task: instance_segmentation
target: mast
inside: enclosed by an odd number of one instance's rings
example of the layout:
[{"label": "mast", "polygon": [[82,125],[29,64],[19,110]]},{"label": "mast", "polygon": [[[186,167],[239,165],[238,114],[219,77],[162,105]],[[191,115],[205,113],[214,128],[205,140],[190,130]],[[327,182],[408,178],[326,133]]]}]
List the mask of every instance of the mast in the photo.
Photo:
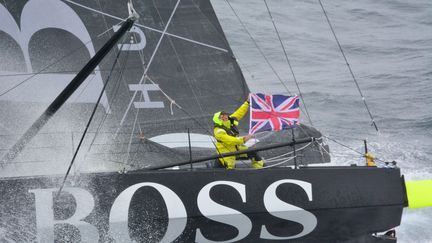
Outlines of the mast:
[{"label": "mast", "polygon": [[49,120],[61,107],[66,101],[96,68],[102,60],[124,35],[132,26],[139,16],[133,8],[132,3],[128,1],[128,6],[129,16],[119,29],[88,62],[57,97],[55,99],[33,124],[27,130],[9,150],[3,157],[0,162],[0,164],[5,164],[15,159],[32,139],[44,126]]}]

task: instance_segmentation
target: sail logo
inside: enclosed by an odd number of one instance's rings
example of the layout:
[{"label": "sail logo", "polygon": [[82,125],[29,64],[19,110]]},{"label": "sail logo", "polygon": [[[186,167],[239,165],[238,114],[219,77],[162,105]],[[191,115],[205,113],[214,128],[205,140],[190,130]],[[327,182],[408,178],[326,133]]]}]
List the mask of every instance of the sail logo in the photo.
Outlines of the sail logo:
[{"label": "sail logo", "polygon": [[[144,32],[139,28],[135,26],[132,26],[130,30],[127,32],[132,33],[131,39],[131,43],[127,43],[119,44],[117,45],[119,50],[124,51],[138,51],[142,50],[146,47],[147,41]],[[113,31],[116,32],[120,29],[120,25],[114,25],[113,27]]]},{"label": "sail logo", "polygon": [[[24,74],[16,77],[0,77],[0,91],[4,91],[20,83],[24,79],[31,77],[31,79],[0,98],[0,100],[20,101],[49,103],[60,93],[73,78],[75,74],[68,74],[42,73],[32,77],[33,69],[29,49],[33,35],[42,30],[63,30],[74,36],[84,44],[92,39],[83,22],[74,10],[62,1],[54,0],[31,0],[26,3],[21,12],[19,26],[16,22],[9,11],[0,3],[0,30],[10,37],[18,44],[21,49],[22,53],[17,53],[17,56],[23,56],[28,75]],[[71,97],[68,102],[79,103],[96,103],[99,94],[103,87],[103,81],[100,72],[96,72],[90,75],[81,87]],[[101,102],[107,113],[110,109],[106,94],[104,92]],[[95,52],[93,45],[89,44],[86,48],[90,56],[94,56]],[[37,47],[42,47],[45,43],[36,43]],[[47,67],[51,63],[46,63]]]},{"label": "sail logo", "polygon": [[129,87],[130,91],[135,91],[135,92],[139,91],[142,93],[142,97],[139,101],[135,101],[134,103],[134,107],[138,109],[143,108],[164,108],[164,103],[160,101],[151,101],[150,98],[148,91],[160,91],[159,85],[155,84],[129,84]]},{"label": "sail logo", "polygon": [[[265,189],[261,199],[255,198],[252,203],[257,200],[262,200],[265,210],[260,209],[255,213],[262,213],[278,219],[295,223],[301,226],[301,230],[291,234],[282,236],[272,233],[266,220],[256,221],[243,212],[221,204],[219,200],[215,199],[211,192],[216,186],[222,186],[240,196],[239,205],[247,204],[246,185],[238,182],[221,180],[207,183],[198,192],[196,198],[196,205],[184,204],[182,200],[177,193],[168,187],[159,183],[151,182],[141,182],[128,187],[117,195],[110,207],[108,220],[105,224],[103,232],[107,232],[111,238],[117,242],[131,242],[129,218],[131,214],[130,207],[132,199],[139,189],[149,187],[157,191],[163,200],[159,205],[166,207],[168,223],[163,228],[164,233],[160,242],[170,242],[190,234],[194,242],[221,242],[220,236],[224,237],[224,232],[214,232],[218,230],[208,228],[205,223],[190,225],[188,218],[188,211],[194,218],[198,215],[193,212],[193,208],[198,208],[199,212],[204,218],[235,228],[237,234],[229,240],[223,240],[223,242],[237,242],[251,235],[255,224],[255,229],[259,229],[259,239],[270,240],[287,240],[301,238],[311,233],[316,227],[318,222],[316,216],[310,212],[302,208],[283,201],[276,192],[281,185],[291,185],[306,193],[308,201],[312,201],[312,185],[305,181],[290,179],[282,179],[274,182]],[[59,189],[55,188],[29,190],[35,198],[37,237],[38,242],[54,242],[55,226],[59,224],[67,224],[78,230],[82,242],[98,242],[101,237],[108,237],[100,235],[100,229],[84,220],[95,210],[95,201],[90,192],[82,188],[68,187],[63,190],[72,196],[76,205],[75,212],[66,219],[55,219],[53,197]],[[147,240],[150,236],[140,236]],[[216,235],[209,235],[209,232],[216,233]],[[62,205],[65,209],[68,205]],[[100,219],[98,224],[100,228]]]}]

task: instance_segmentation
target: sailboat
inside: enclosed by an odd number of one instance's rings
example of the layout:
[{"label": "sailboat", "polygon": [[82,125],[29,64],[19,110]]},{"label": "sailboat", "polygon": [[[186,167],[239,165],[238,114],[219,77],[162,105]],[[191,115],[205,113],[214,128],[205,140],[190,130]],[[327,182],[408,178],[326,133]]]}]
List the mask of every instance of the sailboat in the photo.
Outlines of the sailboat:
[{"label": "sailboat", "polygon": [[[415,194],[408,198],[406,193],[418,184],[406,184],[399,169],[361,166],[335,167],[312,167],[313,163],[324,163],[330,160],[328,148],[319,131],[303,124],[292,131],[266,134],[252,149],[264,151],[266,159],[286,154],[282,164],[260,170],[244,168],[229,171],[213,167],[213,163],[220,155],[215,155],[211,118],[217,110],[233,110],[246,99],[249,91],[209,0],[141,1],[127,7],[127,1],[81,1],[31,0],[0,4],[0,35],[2,50],[1,75],[2,152],[0,191],[0,240],[20,242],[239,242],[293,241],[298,242],[396,242],[395,238],[378,235],[400,224],[403,208],[416,201]],[[268,148],[279,148],[274,153]],[[294,151],[297,159],[291,159]]]}]

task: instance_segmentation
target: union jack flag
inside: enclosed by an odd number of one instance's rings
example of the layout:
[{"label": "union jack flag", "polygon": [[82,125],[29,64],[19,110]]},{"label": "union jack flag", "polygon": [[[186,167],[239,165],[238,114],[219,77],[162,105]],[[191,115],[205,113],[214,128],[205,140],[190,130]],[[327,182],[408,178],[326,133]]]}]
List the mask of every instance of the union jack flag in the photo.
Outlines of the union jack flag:
[{"label": "union jack flag", "polygon": [[264,131],[277,131],[294,127],[299,123],[298,119],[300,115],[299,106],[299,96],[270,95],[267,95],[259,93],[250,93],[250,124],[249,133],[252,134]]}]

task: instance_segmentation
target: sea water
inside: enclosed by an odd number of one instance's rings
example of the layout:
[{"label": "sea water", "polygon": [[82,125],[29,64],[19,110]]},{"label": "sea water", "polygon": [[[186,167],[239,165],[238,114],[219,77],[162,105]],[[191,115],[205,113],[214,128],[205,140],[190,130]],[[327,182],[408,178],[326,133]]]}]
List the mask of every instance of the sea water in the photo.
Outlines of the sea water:
[{"label": "sea water", "polygon": [[[382,161],[396,161],[406,180],[432,179],[432,2],[428,0],[401,1],[397,0],[365,0],[361,1],[347,0],[329,1],[321,0],[363,95],[378,128],[379,132],[371,125],[372,121],[327,22],[318,0],[289,1],[285,0],[266,0],[293,71],[293,76],[266,7],[264,0],[229,0],[234,12],[226,1],[212,0],[213,5],[250,88],[254,92],[293,94],[301,93],[313,125],[332,140],[328,140],[331,149],[332,163],[339,165],[360,164],[365,162],[360,153],[364,152],[364,138],[368,143],[368,149]],[[398,242],[432,242],[432,208],[404,210],[401,226],[397,227]],[[245,31],[235,14],[239,16],[251,35]],[[304,111],[301,121],[310,124]],[[294,76],[298,83],[299,91],[294,81]],[[265,55],[260,53],[254,41]],[[269,60],[270,66],[266,61],[264,56]]]}]

